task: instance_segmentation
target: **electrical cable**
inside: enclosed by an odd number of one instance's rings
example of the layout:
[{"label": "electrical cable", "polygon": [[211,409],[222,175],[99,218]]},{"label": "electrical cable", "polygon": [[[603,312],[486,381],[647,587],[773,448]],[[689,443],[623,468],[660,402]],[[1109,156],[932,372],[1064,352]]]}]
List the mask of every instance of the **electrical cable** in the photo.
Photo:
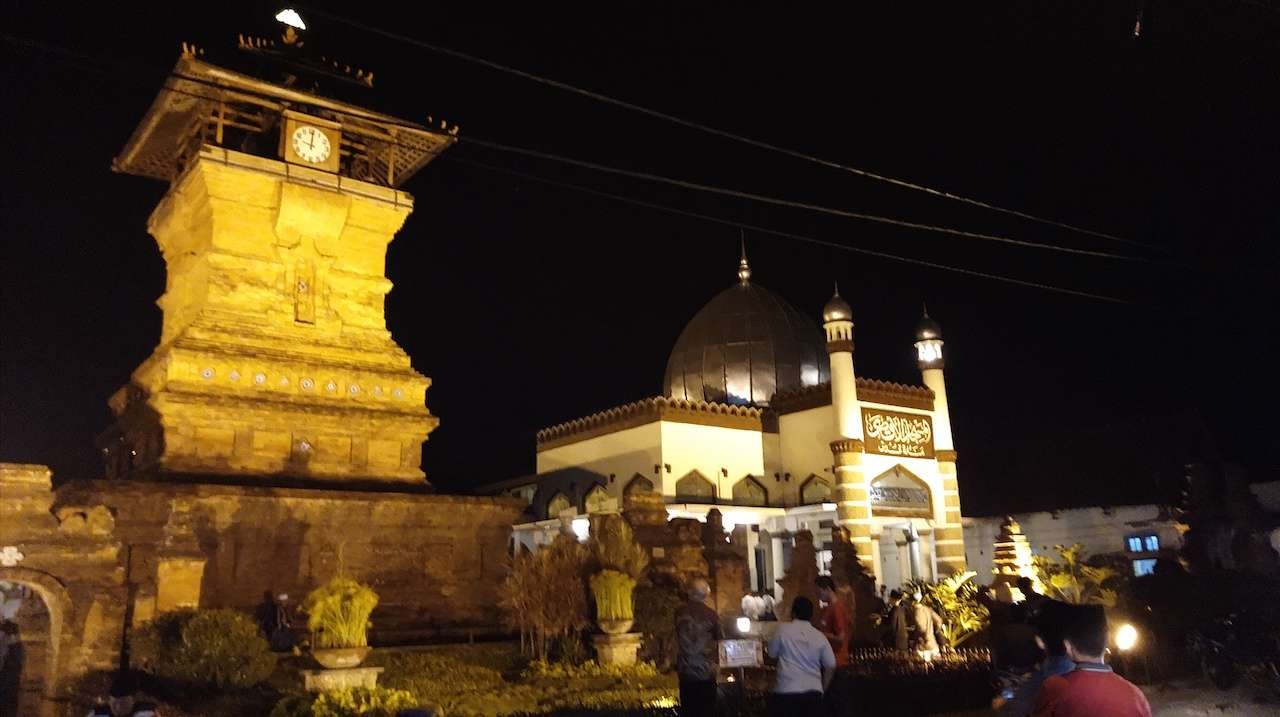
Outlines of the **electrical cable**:
[{"label": "electrical cable", "polygon": [[505,145],[468,136],[459,136],[460,142],[477,145],[490,149],[548,160],[608,173],[667,184],[697,191],[713,193],[775,205],[919,230],[943,233],[964,238],[997,242],[1045,250],[1134,262],[1150,262],[1147,258],[1033,242],[995,235],[915,222],[767,196],[744,191],[687,181],[650,173],[624,169],[536,150]]},{"label": "electrical cable", "polygon": [[[953,266],[856,247],[807,236],[734,221],[637,199],[599,191],[577,185],[448,155],[441,155],[444,159],[493,171],[504,173],[547,184],[666,212],[814,244],[947,271],[1060,293],[1120,304],[1130,303],[1122,299]],[[78,67],[104,72],[101,68],[85,62],[93,59],[79,53],[4,34],[4,39],[27,48],[54,52]],[[848,214],[856,217],[887,221],[905,227],[971,235],[972,233],[866,215]],[[206,80],[170,72],[166,77],[173,77],[216,89],[226,89]],[[166,86],[162,90],[200,100],[217,100],[210,96]],[[534,157],[543,155],[533,150],[508,147],[469,138],[471,142],[519,153],[532,153]],[[680,184],[681,180],[677,180],[612,168],[602,170]],[[717,189],[689,183],[694,189]],[[1027,242],[1034,247],[1061,249]],[[1027,243],[999,237],[992,238],[1017,243]],[[579,161],[566,158],[559,158],[572,164]],[[783,202],[787,201],[762,197],[771,202]],[[1134,260],[1138,259],[1116,255],[1117,258]],[[739,193],[749,198],[757,196],[746,193]],[[255,94],[242,90],[236,90],[244,94]],[[259,97],[268,98],[265,94],[258,93]],[[799,203],[793,203],[804,208],[809,208]],[[736,190],[722,190],[731,193]],[[829,210],[836,213],[843,210]]]},{"label": "electrical cable", "polygon": [[[935,232],[969,239],[996,242],[1044,250],[1123,261],[1148,263],[1149,259],[1127,255],[1034,242],[996,235],[921,223],[784,199],[748,192],[672,178],[661,175],[624,169],[532,149],[512,146],[464,135],[457,138],[460,142],[473,144],[494,150],[524,155],[608,173],[667,184],[697,191],[712,193],[769,204],[917,230]],[[52,52],[68,60],[93,61],[90,57],[65,49],[43,43],[5,35],[5,39],[29,48]],[[204,78],[171,72],[167,76],[222,91],[223,87]],[[165,91],[204,100],[214,100],[218,98],[164,86]],[[269,99],[275,99],[264,93],[257,93],[244,89],[236,89],[237,93]],[[403,146],[392,140],[391,144]]]},{"label": "electrical cable", "polygon": [[863,254],[883,259],[917,265],[997,281],[1116,304],[1130,304],[1128,300],[1110,296],[1072,289],[918,259],[862,248],[809,236],[765,227],[615,194],[574,184],[551,179],[528,173],[453,156],[443,156],[444,160],[507,175],[518,177],[543,184],[650,209],[693,218],[713,223],[780,237],[820,246]]},{"label": "electrical cable", "polygon": [[560,81],[538,75],[490,60],[371,25],[309,6],[303,6],[308,12],[352,27],[451,57],[483,66],[591,99],[708,134],[786,156],[884,183],[1035,222],[1099,238],[1163,252],[1161,248],[1153,245],[1003,207],[979,200],[866,170],[723,130]]}]

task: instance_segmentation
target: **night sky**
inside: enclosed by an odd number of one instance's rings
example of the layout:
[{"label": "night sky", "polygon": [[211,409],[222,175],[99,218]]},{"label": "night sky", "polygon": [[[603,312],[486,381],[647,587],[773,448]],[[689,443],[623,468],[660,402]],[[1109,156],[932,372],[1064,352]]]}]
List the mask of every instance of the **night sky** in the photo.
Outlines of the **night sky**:
[{"label": "night sky", "polygon": [[[633,206],[475,167],[477,162],[822,240],[1124,299],[1120,305],[1031,289],[746,231],[754,279],[816,319],[835,279],[855,311],[856,369],[865,377],[919,383],[911,343],[922,300],[946,332],[949,386],[966,514],[996,513],[1029,496],[1103,494],[1115,476],[1087,469],[1037,479],[1036,466],[1006,456],[1031,444],[1053,461],[1057,436],[1116,434],[1107,428],[1158,417],[1169,425],[1204,425],[1223,457],[1258,466],[1275,465],[1276,282],[1280,277],[1280,12],[1265,2],[1146,2],[1140,38],[1132,36],[1137,7],[1126,2],[983,3],[981,8],[877,10],[836,17],[786,9],[598,4],[586,9],[527,2],[507,9],[427,2],[396,11],[355,2],[322,6],[350,18],[703,123],[843,163],[1140,242],[1151,248],[1105,241],[900,189],[695,132],[311,15],[312,42],[376,74],[367,104],[409,119],[442,118],[462,126],[462,142],[406,184],[418,207],[388,253],[388,327],[433,384],[427,404],[443,421],[424,448],[424,470],[440,489],[453,490],[533,472],[537,429],[660,392],[667,355],[683,325],[711,296],[735,282],[739,229]],[[231,53],[236,31],[258,30],[276,7],[257,3],[201,4],[198,16],[180,16],[173,5],[17,3],[4,9],[3,244],[0,266],[0,460],[50,464],[60,480],[101,474],[91,441],[110,421],[105,401],[152,350],[159,335],[164,266],[144,221],[166,188],[157,181],[112,174],[110,166],[187,41]],[[804,202],[1059,245],[1130,254],[1150,261],[1120,261],[963,239],[703,194],[492,151],[468,137]]]}]

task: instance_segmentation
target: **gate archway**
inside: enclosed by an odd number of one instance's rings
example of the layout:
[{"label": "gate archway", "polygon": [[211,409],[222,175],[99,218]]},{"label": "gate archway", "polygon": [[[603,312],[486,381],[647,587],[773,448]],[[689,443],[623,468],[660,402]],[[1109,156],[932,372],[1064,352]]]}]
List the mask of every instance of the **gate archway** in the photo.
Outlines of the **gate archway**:
[{"label": "gate archway", "polygon": [[[46,639],[39,644],[24,645],[25,660],[21,667],[18,685],[30,685],[38,680],[39,689],[33,694],[21,689],[17,696],[19,700],[41,700],[39,707],[22,702],[18,707],[17,715],[47,714],[52,706],[51,700],[58,695],[62,675],[63,663],[67,655],[68,628],[71,623],[72,604],[64,584],[53,575],[29,568],[0,566],[0,581],[24,587],[42,603],[43,613],[38,609],[28,614],[41,622],[33,626],[38,631],[45,631]],[[24,642],[30,638],[23,636]]]}]

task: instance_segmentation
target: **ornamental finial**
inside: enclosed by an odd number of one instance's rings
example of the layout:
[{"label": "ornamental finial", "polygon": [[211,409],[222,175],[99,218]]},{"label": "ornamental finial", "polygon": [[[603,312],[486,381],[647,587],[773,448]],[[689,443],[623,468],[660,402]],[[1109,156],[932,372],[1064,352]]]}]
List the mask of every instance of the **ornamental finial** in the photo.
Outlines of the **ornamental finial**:
[{"label": "ornamental finial", "polygon": [[738,276],[740,283],[744,285],[748,284],[751,276],[751,270],[748,263],[745,248],[745,238],[744,233],[740,239],[741,245],[741,256],[738,268]]}]

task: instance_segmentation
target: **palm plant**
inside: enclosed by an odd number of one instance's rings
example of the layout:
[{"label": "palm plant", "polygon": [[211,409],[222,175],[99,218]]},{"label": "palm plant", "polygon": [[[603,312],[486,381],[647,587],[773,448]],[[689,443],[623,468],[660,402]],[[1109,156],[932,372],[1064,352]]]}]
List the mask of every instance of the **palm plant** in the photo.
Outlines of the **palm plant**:
[{"label": "palm plant", "polygon": [[1120,573],[1112,568],[1104,566],[1091,566],[1085,562],[1082,545],[1074,544],[1070,546],[1055,545],[1054,550],[1061,556],[1058,560],[1040,555],[1033,556],[1033,563],[1040,581],[1046,588],[1046,596],[1072,604],[1097,604],[1113,608],[1117,599],[1117,592],[1112,586],[1120,580]]},{"label": "palm plant", "polygon": [[308,628],[313,634],[313,646],[319,648],[367,647],[367,633],[370,626],[369,617],[379,601],[378,595],[369,587],[349,578],[338,576],[311,592],[303,603],[303,609],[308,615]]}]

